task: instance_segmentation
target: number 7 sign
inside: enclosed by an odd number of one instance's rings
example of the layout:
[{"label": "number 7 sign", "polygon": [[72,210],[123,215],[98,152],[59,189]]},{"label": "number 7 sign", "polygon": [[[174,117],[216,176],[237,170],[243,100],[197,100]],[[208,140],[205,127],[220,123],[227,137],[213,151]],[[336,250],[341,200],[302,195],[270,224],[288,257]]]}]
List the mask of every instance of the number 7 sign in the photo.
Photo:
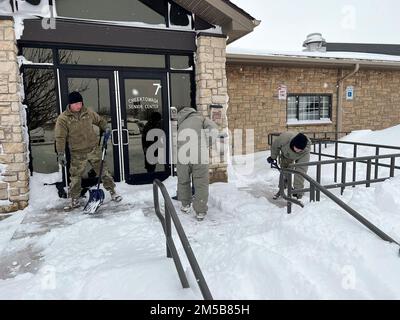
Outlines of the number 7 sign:
[{"label": "number 7 sign", "polygon": [[156,87],[155,95],[157,95],[159,90],[162,88],[161,84],[157,83],[153,83],[153,86],[157,86]]}]

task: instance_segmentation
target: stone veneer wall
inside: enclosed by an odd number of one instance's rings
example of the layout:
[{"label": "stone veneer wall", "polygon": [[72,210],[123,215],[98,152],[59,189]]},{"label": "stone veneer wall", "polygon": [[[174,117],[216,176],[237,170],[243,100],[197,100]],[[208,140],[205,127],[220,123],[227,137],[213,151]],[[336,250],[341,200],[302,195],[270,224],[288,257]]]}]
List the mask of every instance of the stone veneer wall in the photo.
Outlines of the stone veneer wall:
[{"label": "stone veneer wall", "polygon": [[12,18],[0,17],[0,213],[10,212],[22,209],[27,206],[29,197],[29,182],[28,159],[26,136],[25,117],[24,115],[25,111],[21,103],[21,98],[19,92],[21,80],[19,73],[17,58],[17,50],[14,29],[14,23]]},{"label": "stone veneer wall", "polygon": [[[196,99],[197,109],[202,112],[204,116],[211,117],[219,126],[221,130],[226,129],[228,125],[226,113],[228,106],[228,97],[226,71],[226,37],[216,37],[203,35],[199,35],[197,39],[196,66],[195,74],[196,86]],[[210,182],[227,182],[227,164],[217,160],[218,157],[210,157]],[[210,104],[217,104],[223,107],[220,111],[220,117],[215,118],[211,115]]]},{"label": "stone veneer wall", "polygon": [[[311,132],[335,131],[337,98],[337,92],[336,85],[339,74],[338,69],[282,67],[275,67],[262,65],[227,63],[229,104],[228,117],[229,129],[255,129],[255,151],[261,151],[269,149],[267,138],[269,133],[286,131]],[[400,71],[360,70],[357,74],[346,80],[343,87],[354,85],[354,101],[346,101],[344,92],[342,97],[343,123],[342,131],[347,131],[363,129],[383,129],[400,123]],[[288,93],[307,94],[332,94],[332,124],[305,125],[287,125],[286,114],[286,101],[278,99],[278,87],[282,84],[287,85]],[[348,74],[351,70],[344,70],[343,75]]]}]

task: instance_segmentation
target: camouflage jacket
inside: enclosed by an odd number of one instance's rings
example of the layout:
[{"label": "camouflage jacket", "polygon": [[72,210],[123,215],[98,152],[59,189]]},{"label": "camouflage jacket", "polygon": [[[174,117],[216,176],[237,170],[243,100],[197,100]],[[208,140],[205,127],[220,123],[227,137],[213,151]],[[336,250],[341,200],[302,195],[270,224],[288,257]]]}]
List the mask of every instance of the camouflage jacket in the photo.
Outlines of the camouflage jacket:
[{"label": "camouflage jacket", "polygon": [[93,125],[97,126],[104,131],[107,126],[106,120],[93,111],[83,106],[80,112],[75,113],[70,111],[69,106],[57,119],[55,128],[56,152],[65,152],[66,143],[68,142],[69,148],[71,152],[89,152],[99,143],[99,136],[94,130]]}]

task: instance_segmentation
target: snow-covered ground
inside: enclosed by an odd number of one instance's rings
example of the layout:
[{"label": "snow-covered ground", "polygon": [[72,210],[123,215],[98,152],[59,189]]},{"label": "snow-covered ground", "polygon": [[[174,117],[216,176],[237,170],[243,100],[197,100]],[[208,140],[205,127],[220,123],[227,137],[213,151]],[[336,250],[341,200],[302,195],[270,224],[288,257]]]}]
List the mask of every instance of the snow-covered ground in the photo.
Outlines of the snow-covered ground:
[{"label": "snow-covered ground", "polygon": [[[214,299],[400,299],[400,259],[397,246],[384,242],[329,200],[323,197],[320,203],[306,203],[305,209],[294,207],[291,215],[286,214],[285,203],[279,200],[274,202],[271,198],[277,187],[278,173],[266,165],[267,151],[239,158],[235,160],[254,159],[254,171],[236,163],[229,166],[229,184],[219,183],[211,185],[208,216],[204,222],[197,222],[194,217],[178,213]],[[66,214],[62,212],[63,200],[59,199],[54,186],[44,186],[43,182],[58,181],[57,175],[36,175],[31,180],[31,202],[28,208],[0,222],[0,299],[201,299],[202,297],[177,236],[174,236],[191,288],[182,289],[172,260],[166,258],[165,239],[161,225],[152,208],[152,186],[130,186],[120,183],[118,189],[125,199],[116,207],[105,203],[102,216],[92,217],[76,212]],[[400,242],[400,174],[396,172],[397,177],[370,187],[347,188],[342,198],[347,203]],[[400,125],[386,130],[374,132],[366,130],[352,133],[345,140],[399,145]],[[170,194],[175,195],[177,179],[171,177],[165,183]],[[350,147],[341,149],[344,153],[353,151]],[[323,171],[327,178],[332,172]],[[358,166],[359,173],[366,169]]]}]

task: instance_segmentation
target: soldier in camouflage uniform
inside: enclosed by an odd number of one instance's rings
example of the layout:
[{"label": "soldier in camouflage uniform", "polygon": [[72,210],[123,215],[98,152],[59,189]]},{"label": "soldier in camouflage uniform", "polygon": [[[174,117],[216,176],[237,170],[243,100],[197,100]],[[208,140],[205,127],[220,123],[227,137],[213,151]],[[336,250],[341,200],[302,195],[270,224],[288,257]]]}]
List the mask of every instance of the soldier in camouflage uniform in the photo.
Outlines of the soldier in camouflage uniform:
[{"label": "soldier in camouflage uniform", "polygon": [[[100,168],[101,158],[101,148],[98,144],[98,136],[94,130],[93,125],[97,126],[103,131],[109,134],[110,130],[107,126],[107,121],[93,111],[85,107],[83,103],[83,99],[79,92],[73,92],[69,94],[69,104],[66,110],[57,119],[55,130],[55,137],[58,161],[62,166],[66,165],[65,151],[66,143],[68,142],[71,155],[70,173],[71,177],[70,187],[71,205],[64,208],[67,211],[71,210],[80,206],[79,198],[81,191],[81,179],[88,162],[98,174]],[[102,178],[104,188],[110,192],[112,200],[118,202],[123,198],[115,193],[115,184],[106,164],[104,164]]]},{"label": "soldier in camouflage uniform", "polygon": [[[309,162],[310,158],[311,142],[307,136],[301,133],[285,132],[273,141],[271,149],[271,156],[267,158],[268,163],[272,163],[278,159],[282,168],[288,168],[289,165],[295,163],[305,163]],[[304,178],[299,175],[294,175],[294,189],[304,189]],[[298,166],[293,169],[306,173],[308,172],[308,166]],[[292,195],[300,200],[303,196],[303,193],[298,193]],[[273,199],[277,199],[281,196],[279,190]]]}]

